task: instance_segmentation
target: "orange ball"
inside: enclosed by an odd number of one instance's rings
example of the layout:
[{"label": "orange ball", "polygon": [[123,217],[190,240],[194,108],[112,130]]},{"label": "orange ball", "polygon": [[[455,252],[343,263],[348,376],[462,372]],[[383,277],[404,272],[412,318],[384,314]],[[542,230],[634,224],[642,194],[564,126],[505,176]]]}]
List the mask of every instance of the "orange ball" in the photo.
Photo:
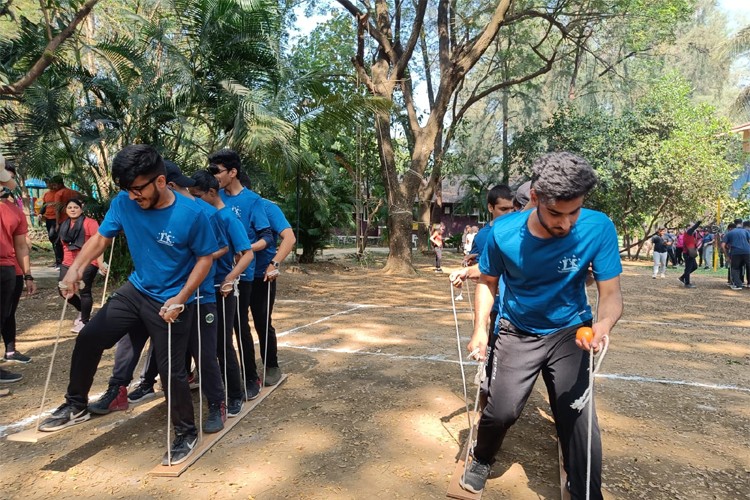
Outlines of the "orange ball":
[{"label": "orange ball", "polygon": [[585,326],[579,328],[576,333],[576,339],[580,341],[586,340],[589,344],[593,341],[594,335],[593,328]]}]

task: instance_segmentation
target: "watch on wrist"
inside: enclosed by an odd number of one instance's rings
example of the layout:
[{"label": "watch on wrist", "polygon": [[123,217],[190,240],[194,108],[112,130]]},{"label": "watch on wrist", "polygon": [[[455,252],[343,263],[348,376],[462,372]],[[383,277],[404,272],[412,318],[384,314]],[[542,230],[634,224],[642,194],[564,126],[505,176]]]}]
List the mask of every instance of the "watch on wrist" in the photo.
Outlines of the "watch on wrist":
[{"label": "watch on wrist", "polygon": [[24,281],[33,281],[34,279],[32,275],[31,274],[27,274],[25,275],[24,276]]},{"label": "watch on wrist", "polygon": [[277,269],[278,269],[280,265],[279,262],[273,261],[273,260],[269,263],[272,265]]}]

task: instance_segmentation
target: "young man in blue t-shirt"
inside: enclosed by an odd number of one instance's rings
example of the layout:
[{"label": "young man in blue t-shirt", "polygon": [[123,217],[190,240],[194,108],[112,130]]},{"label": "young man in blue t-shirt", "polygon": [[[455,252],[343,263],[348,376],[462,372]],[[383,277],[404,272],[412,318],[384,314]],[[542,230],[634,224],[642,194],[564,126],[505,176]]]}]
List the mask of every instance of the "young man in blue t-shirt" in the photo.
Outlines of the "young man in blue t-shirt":
[{"label": "young man in blue t-shirt", "polygon": [[[280,265],[292,250],[296,241],[294,233],[282,210],[274,203],[266,199],[262,199],[264,210],[270,223],[273,234],[273,243],[257,254],[256,265],[250,301],[250,307],[254,325],[259,339],[261,355],[265,368],[265,386],[274,386],[281,380],[282,374],[278,364],[276,331],[272,323],[272,316],[276,293],[276,278],[279,274]],[[281,241],[277,251],[276,242],[280,237]]]},{"label": "young man in blue t-shirt", "polygon": [[[228,243],[229,251],[216,261],[217,268],[214,280],[216,302],[222,304],[217,309],[218,314],[217,323],[221,333],[217,347],[217,357],[226,379],[225,384],[228,398],[227,407],[227,416],[237,417],[243,408],[244,391],[238,359],[234,346],[232,334],[237,302],[230,296],[233,291],[235,282],[255,258],[247,234],[238,217],[224,204],[219,195],[219,183],[208,171],[198,171],[192,177],[196,183],[190,192],[216,209],[221,228]],[[235,255],[239,257],[235,264]]]},{"label": "young man in blue t-shirt", "polygon": [[[148,335],[153,343],[162,381],[166,385],[171,370],[170,400],[175,439],[171,447],[171,464],[184,462],[194,449],[197,439],[192,402],[185,367],[185,361],[191,329],[195,318],[195,291],[208,274],[212,264],[212,254],[219,249],[205,214],[191,200],[175,194],[167,187],[166,172],[162,158],[153,147],[146,145],[130,145],[119,152],[112,163],[112,176],[123,191],[114,198],[98,232],[86,242],[60,284],[67,296],[76,293],[83,269],[90,261],[100,255],[115,235],[124,230],[135,269],[125,284],[113,293],[111,298],[78,335],[72,356],[66,399],[38,428],[42,431],[54,431],[90,419],[87,407],[89,393],[102,353],[125,335]],[[171,326],[171,367],[168,361],[168,322]],[[166,453],[162,464],[168,464]]]},{"label": "young man in blue t-shirt", "polygon": [[[241,221],[251,243],[251,248],[256,254],[273,243],[270,223],[263,208],[261,196],[244,187],[239,177],[243,175],[239,156],[234,150],[224,149],[209,155],[209,172],[214,175],[220,185],[220,196],[225,205],[229,207]],[[249,324],[249,308],[255,269],[254,259],[240,278],[239,286],[239,317],[235,325],[241,344],[244,369],[245,398],[249,400],[257,398],[260,393],[260,381],[257,371],[254,345]]]},{"label": "young man in blue t-shirt", "polygon": [[[584,197],[595,186],[596,178],[593,169],[584,159],[569,153],[550,153],[536,160],[532,167],[531,201],[537,208],[507,215],[494,227],[480,260],[480,276],[476,291],[475,329],[467,350],[478,350],[482,360],[487,352],[488,332],[487,323],[500,276],[505,280],[506,290],[503,296],[499,332],[495,345],[488,400],[480,420],[470,468],[460,479],[461,487],[476,493],[483,489],[492,464],[507,431],[517,420],[540,371],[547,386],[572,497],[585,497],[588,425],[584,413],[571,408],[571,403],[582,396],[588,387],[588,349],[600,349],[602,337],[609,334],[623,311],[619,280],[621,269],[616,231],[612,222],[602,213],[582,208]],[[591,264],[599,295],[597,321],[593,325],[594,337],[591,344],[575,340],[576,329],[593,321],[585,290],[588,270]],[[601,444],[597,422],[594,418],[592,431],[591,468],[591,499],[601,498]]]}]

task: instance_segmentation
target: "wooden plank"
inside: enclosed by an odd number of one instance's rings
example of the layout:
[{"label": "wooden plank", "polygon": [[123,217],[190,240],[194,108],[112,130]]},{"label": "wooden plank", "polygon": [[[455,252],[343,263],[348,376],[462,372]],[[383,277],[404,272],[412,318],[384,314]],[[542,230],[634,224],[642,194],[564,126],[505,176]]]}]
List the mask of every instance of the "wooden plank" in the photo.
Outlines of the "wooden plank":
[{"label": "wooden plank", "polygon": [[462,500],[480,500],[482,496],[482,492],[478,493],[472,493],[462,488],[459,483],[460,479],[464,472],[465,460],[467,449],[470,444],[467,438],[467,441],[461,449],[461,453],[457,462],[446,493],[446,497]]},{"label": "wooden plank", "polygon": [[287,375],[283,374],[281,379],[276,385],[262,388],[259,397],[254,400],[246,402],[241,413],[237,417],[229,418],[225,422],[223,430],[217,433],[211,434],[203,433],[203,439],[197,446],[193,452],[186,461],[178,465],[166,466],[160,464],[154,467],[148,474],[153,476],[162,477],[178,477],[184,472],[235,426],[253,409],[276,389],[282,385],[287,379]]},{"label": "wooden plank", "polygon": [[559,470],[560,482],[561,500],[571,500],[570,494],[567,488],[567,474],[564,468],[564,464],[562,452],[560,444],[558,438],[558,448]]},{"label": "wooden plank", "polygon": [[[158,404],[164,401],[162,392],[155,392],[155,397],[147,400],[135,403],[129,403],[129,410],[121,411],[114,411],[104,415],[94,415],[87,421],[57,431],[49,432],[41,432],[35,427],[16,433],[8,435],[6,439],[10,441],[20,442],[35,443],[49,438],[71,429],[81,429],[87,427],[90,422],[99,424],[90,430],[93,433],[107,431],[123,422],[135,417],[154,407]],[[120,418],[110,422],[114,417],[118,416],[122,417],[124,414],[125,418]]]}]

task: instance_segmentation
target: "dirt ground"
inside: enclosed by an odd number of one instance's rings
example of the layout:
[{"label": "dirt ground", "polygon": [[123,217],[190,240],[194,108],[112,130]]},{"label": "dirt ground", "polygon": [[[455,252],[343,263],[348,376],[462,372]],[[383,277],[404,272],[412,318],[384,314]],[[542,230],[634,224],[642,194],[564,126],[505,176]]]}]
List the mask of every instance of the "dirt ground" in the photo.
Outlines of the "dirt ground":
[{"label": "dirt ground", "polygon": [[[382,256],[375,255],[370,270],[342,257],[281,274],[274,320],[279,336],[281,365],[290,378],[179,478],[157,478],[147,475],[164,454],[166,409],[161,402],[148,411],[120,412],[63,431],[34,445],[0,439],[0,469],[3,477],[2,498],[254,498],[258,499],[403,498],[443,498],[467,429],[467,421],[447,274],[433,274],[429,256],[417,256],[418,276],[384,276],[375,270]],[[736,292],[726,288],[723,273],[699,272],[694,279],[697,289],[684,289],[676,279],[679,271],[670,269],[666,279],[652,280],[648,266],[627,264],[622,278],[625,310],[595,388],[604,449],[603,479],[607,498],[636,499],[745,499],[750,497],[750,320],[747,316],[750,290]],[[485,499],[559,498],[557,450],[543,384],[538,383],[518,424],[510,431],[487,486]],[[21,301],[18,348],[34,358],[30,365],[2,365],[25,376],[9,397],[0,398],[0,437],[35,425],[62,306],[51,277],[38,280],[43,290],[35,297]],[[67,313],[45,410],[60,405],[66,386],[74,335],[69,330],[76,312]],[[462,349],[471,333],[470,301],[457,302]],[[112,354],[105,354],[91,394],[103,392],[112,366]],[[446,271],[459,266],[458,256],[451,253],[445,257]],[[467,376],[471,381],[476,366],[466,365]],[[93,296],[101,297],[101,281]]]}]

